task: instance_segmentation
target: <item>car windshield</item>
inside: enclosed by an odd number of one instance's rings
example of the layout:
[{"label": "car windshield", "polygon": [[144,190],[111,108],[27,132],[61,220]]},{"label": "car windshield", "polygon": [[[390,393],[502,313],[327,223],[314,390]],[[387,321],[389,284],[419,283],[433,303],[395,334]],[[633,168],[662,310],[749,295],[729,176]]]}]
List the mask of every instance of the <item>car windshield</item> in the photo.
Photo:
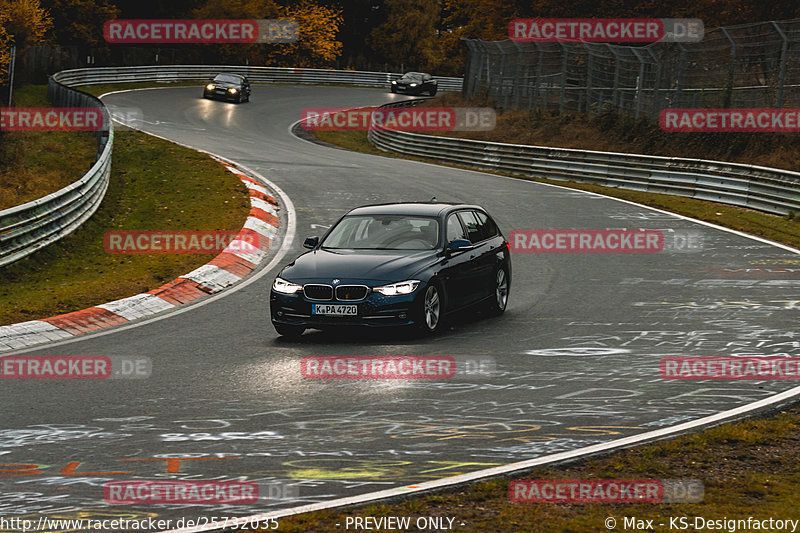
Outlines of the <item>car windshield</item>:
[{"label": "car windshield", "polygon": [[219,74],[212,80],[216,82],[227,83],[233,83],[237,84],[241,83],[241,79],[236,76],[228,74]]},{"label": "car windshield", "polygon": [[409,72],[405,74],[404,74],[402,78],[405,79],[409,79],[412,81],[422,81],[423,77],[423,73],[413,72]]},{"label": "car windshield", "polygon": [[435,249],[439,242],[439,222],[436,218],[401,215],[377,215],[358,215],[348,216],[341,220],[331,231],[323,241],[322,247],[328,249],[361,249],[384,250],[428,250]]}]

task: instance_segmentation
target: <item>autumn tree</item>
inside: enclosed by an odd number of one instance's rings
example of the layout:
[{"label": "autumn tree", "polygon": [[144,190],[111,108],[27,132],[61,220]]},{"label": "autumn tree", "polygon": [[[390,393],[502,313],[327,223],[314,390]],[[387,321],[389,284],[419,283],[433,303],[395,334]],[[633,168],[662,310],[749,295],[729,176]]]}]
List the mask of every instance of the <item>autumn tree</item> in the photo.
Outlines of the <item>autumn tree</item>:
[{"label": "autumn tree", "polygon": [[[219,2],[215,0],[209,0],[204,4],[191,12],[192,18],[201,19],[269,19],[278,18],[282,8],[273,0],[233,0],[225,2]],[[259,44],[205,44],[201,46],[206,56],[219,62],[233,64],[265,64],[267,51],[265,47],[271,45]]]},{"label": "autumn tree", "polygon": [[8,14],[1,10],[0,11],[0,85],[7,85],[8,81],[7,76],[11,58],[10,53],[10,48],[12,44],[13,35],[9,35],[6,29],[7,24],[9,19]]},{"label": "autumn tree", "polygon": [[52,26],[52,20],[47,10],[42,7],[39,0],[0,0],[0,13],[4,13],[5,21],[3,25],[6,33],[13,36],[12,41],[19,51],[29,46],[43,42],[48,31]]},{"label": "autumn tree", "polygon": [[63,45],[79,45],[91,47],[104,46],[103,28],[104,22],[119,17],[119,9],[112,3],[107,0],[45,0],[54,22],[54,41]]},{"label": "autumn tree", "polygon": [[341,10],[333,7],[319,5],[309,0],[302,0],[298,3],[281,8],[281,18],[292,19],[297,23],[298,31],[298,38],[295,42],[285,43],[267,44],[267,60],[269,64],[277,64],[304,67],[322,67],[331,65],[342,53],[342,43],[337,40],[337,33],[342,22]]},{"label": "autumn tree", "polygon": [[441,9],[440,0],[386,0],[387,19],[385,23],[372,30],[370,37],[370,43],[389,63],[410,65],[423,70],[434,70],[443,60],[440,45],[438,24],[440,20]]}]

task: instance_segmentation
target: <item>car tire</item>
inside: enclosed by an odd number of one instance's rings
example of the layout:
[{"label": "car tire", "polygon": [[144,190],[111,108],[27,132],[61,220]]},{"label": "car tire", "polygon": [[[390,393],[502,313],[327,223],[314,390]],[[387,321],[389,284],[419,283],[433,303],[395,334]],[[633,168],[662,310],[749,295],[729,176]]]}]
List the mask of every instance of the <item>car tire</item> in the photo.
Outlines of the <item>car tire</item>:
[{"label": "car tire", "polygon": [[304,332],[306,328],[302,326],[272,323],[275,329],[279,335],[290,338],[297,338],[301,336]]},{"label": "car tire", "polygon": [[442,291],[440,285],[434,280],[428,284],[420,300],[418,314],[418,329],[426,334],[433,334],[441,330],[444,322],[443,318],[445,309]]},{"label": "car tire", "polygon": [[429,90],[429,93],[431,97],[435,96],[437,93],[437,87],[433,87],[433,88]]},{"label": "car tire", "polygon": [[493,295],[488,302],[487,309],[488,313],[492,316],[498,316],[504,313],[507,306],[509,291],[509,286],[508,273],[506,267],[502,266],[495,271],[493,286]]},{"label": "car tire", "polygon": [[391,87],[390,91],[392,92],[390,93],[397,93],[397,91],[395,87]]}]

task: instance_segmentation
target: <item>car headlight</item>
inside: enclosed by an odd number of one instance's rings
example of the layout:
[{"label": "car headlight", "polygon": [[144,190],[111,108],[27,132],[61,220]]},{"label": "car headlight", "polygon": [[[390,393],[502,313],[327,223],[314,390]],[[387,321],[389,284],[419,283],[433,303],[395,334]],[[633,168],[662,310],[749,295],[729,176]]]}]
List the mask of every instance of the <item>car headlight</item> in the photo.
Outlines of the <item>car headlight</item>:
[{"label": "car headlight", "polygon": [[416,87],[417,85],[417,83],[412,83],[411,82],[410,87]]},{"label": "car headlight", "polygon": [[215,85],[211,84],[208,84],[206,87],[207,90],[213,90],[215,89]]},{"label": "car headlight", "polygon": [[228,92],[235,93],[237,92],[237,89],[233,88],[229,88],[228,91]]},{"label": "car headlight", "polygon": [[406,281],[400,282],[372,288],[372,290],[380,293],[386,296],[403,295],[409,294],[413,292],[421,282],[418,280],[408,280]]},{"label": "car headlight", "polygon": [[292,283],[281,278],[277,277],[274,282],[272,288],[277,292],[285,294],[294,294],[299,291],[304,287],[301,285]]},{"label": "car headlight", "polygon": [[397,83],[397,81],[392,81],[391,83],[392,85],[396,85]]}]

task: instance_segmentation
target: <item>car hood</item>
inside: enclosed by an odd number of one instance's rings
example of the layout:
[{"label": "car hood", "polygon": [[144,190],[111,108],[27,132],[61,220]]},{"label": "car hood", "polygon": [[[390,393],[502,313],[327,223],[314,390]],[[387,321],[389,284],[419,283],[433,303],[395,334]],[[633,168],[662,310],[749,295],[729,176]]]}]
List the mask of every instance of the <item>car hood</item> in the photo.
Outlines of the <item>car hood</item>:
[{"label": "car hood", "polygon": [[233,88],[240,89],[241,85],[236,83],[228,82],[216,82],[212,81],[207,84],[213,85],[217,88],[226,88],[224,89]]},{"label": "car hood", "polygon": [[408,250],[334,250],[318,249],[303,254],[283,269],[279,276],[291,282],[300,283],[318,282],[330,283],[334,279],[340,279],[342,284],[359,282],[384,283],[403,281],[409,279],[422,269],[436,260],[436,250],[424,250],[420,251]]}]

